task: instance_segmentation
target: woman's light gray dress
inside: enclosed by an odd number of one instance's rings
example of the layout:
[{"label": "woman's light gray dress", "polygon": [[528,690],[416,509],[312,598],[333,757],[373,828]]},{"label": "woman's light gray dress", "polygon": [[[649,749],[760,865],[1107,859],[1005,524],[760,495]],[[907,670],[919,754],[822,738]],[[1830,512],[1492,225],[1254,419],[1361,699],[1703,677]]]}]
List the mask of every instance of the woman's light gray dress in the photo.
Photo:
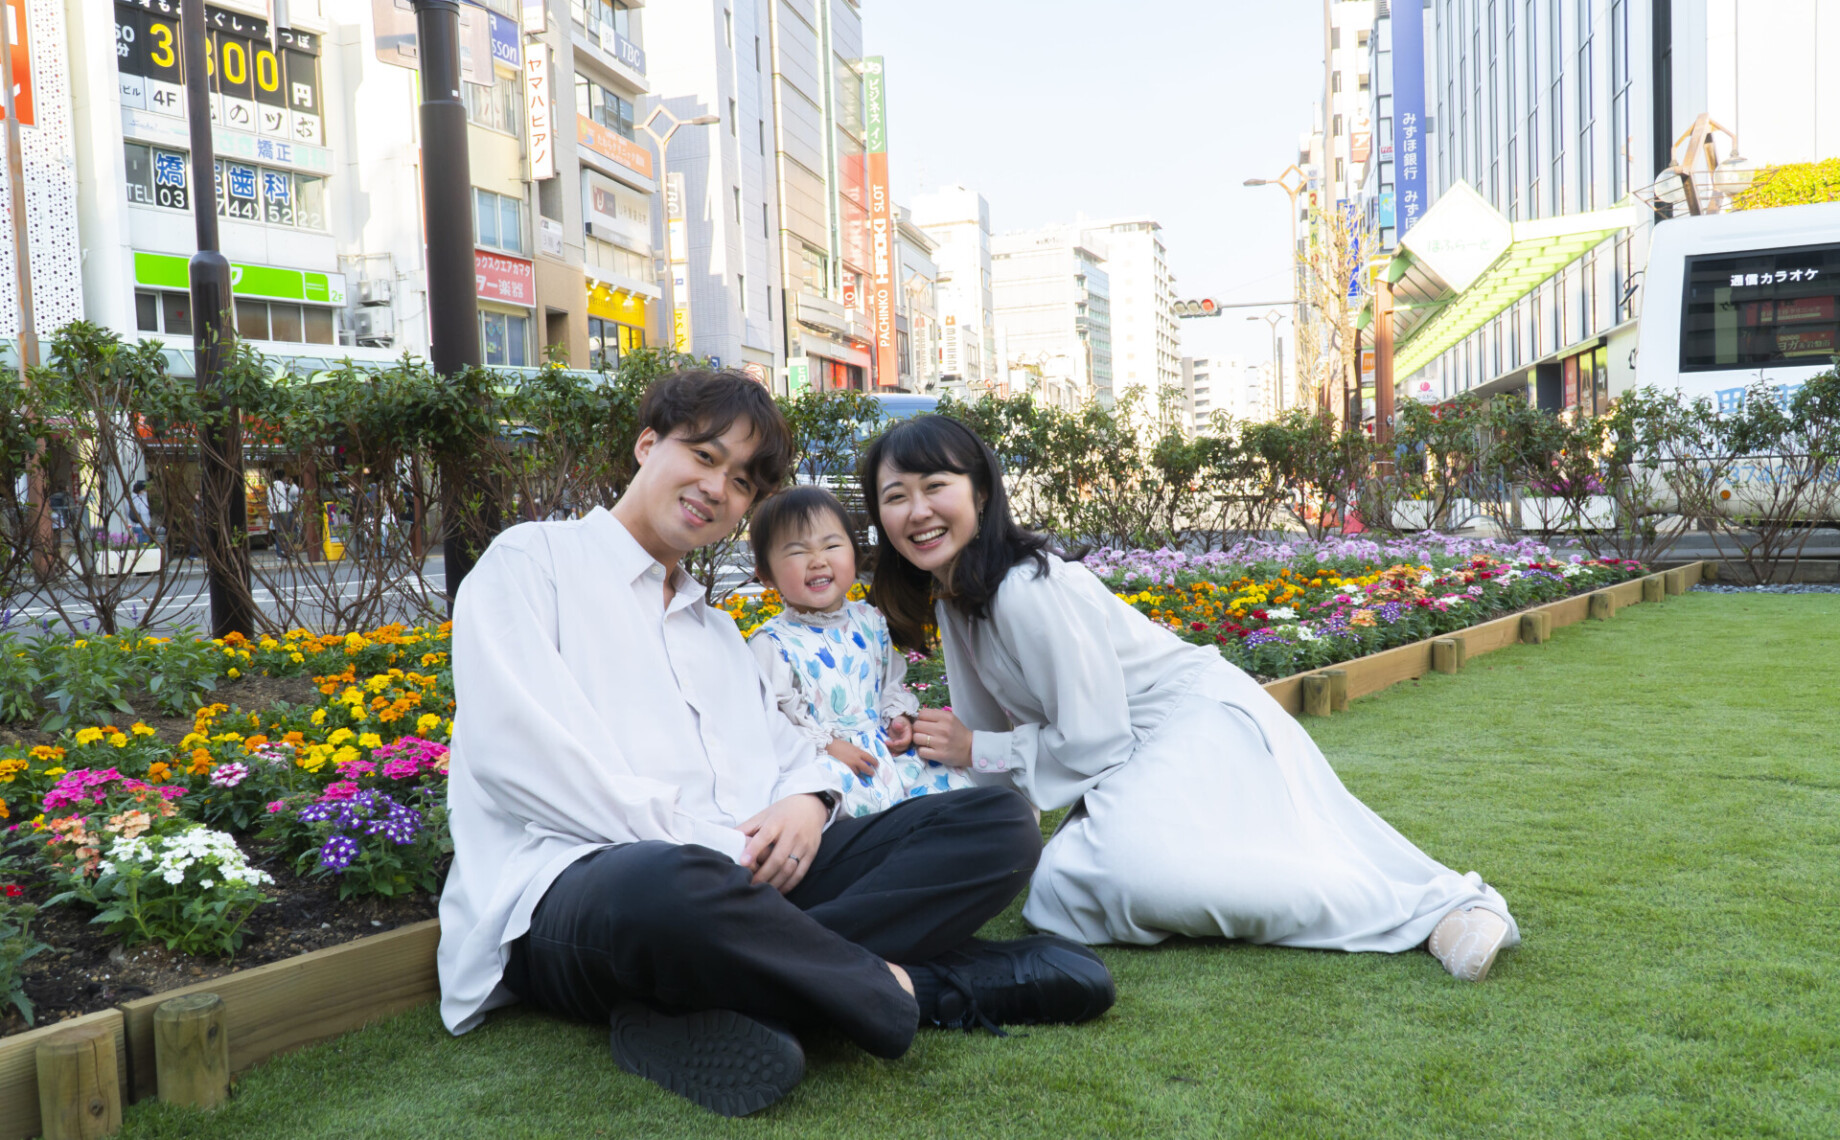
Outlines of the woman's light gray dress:
[{"label": "woman's light gray dress", "polygon": [[1120,600],[1084,566],[1054,560],[1040,577],[1031,559],[1013,568],[999,589],[987,621],[971,622],[942,601],[936,607],[954,713],[974,731],[973,770],[980,782],[1010,782],[1044,811],[1080,804],[1046,846],[1022,915],[1032,927],[1090,944],[1158,942],[1172,934],[1215,936],[1296,947],[1395,952],[1422,945],[1443,916],[1456,907],[1481,905],[1514,923],[1504,900],[1475,873],[1457,874],[1421,851],[1346,790],[1306,732],[1258,684],[1211,649],[1186,643]]}]

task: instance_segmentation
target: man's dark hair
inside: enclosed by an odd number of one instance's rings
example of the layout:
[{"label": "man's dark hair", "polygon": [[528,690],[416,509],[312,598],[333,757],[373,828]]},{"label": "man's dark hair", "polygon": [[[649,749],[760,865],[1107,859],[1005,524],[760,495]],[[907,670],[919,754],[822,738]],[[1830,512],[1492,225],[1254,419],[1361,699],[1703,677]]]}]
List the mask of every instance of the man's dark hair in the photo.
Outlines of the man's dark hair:
[{"label": "man's dark hair", "polygon": [[814,523],[827,513],[835,516],[843,533],[850,544],[857,566],[861,567],[861,552],[856,543],[847,509],[835,495],[823,487],[812,485],[800,485],[785,489],[761,501],[754,510],[749,532],[749,540],[757,573],[767,569],[772,547],[798,528]]},{"label": "man's dark hair", "polygon": [[685,369],[658,379],[647,390],[639,408],[639,426],[652,429],[661,440],[680,428],[685,429],[680,438],[689,443],[706,443],[723,435],[738,419],[747,421],[758,444],[745,469],[755,488],[755,501],[781,487],[793,460],[793,440],[783,416],[768,391],[747,374],[731,370]]},{"label": "man's dark hair", "polygon": [[[884,614],[896,646],[923,652],[931,651],[932,601],[935,593],[972,620],[988,619],[990,603],[1011,568],[1033,558],[1039,575],[1048,571],[1049,539],[1018,527],[1010,511],[1000,463],[992,449],[963,423],[945,414],[928,414],[900,421],[873,441],[861,459],[859,477],[867,512],[878,533],[874,578],[869,598]],[[878,477],[884,462],[903,473],[926,474],[945,471],[968,475],[979,511],[978,531],[945,572],[945,584],[936,590],[933,575],[911,564],[895,550],[880,514]]]}]

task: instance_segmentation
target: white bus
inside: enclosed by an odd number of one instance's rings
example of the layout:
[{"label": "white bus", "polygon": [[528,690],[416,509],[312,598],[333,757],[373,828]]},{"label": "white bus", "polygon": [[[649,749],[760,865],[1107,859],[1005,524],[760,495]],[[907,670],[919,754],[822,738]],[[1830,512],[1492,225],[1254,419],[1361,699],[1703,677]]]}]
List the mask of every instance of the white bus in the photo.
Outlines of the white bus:
[{"label": "white bus", "polygon": [[1671,219],[1658,223],[1652,235],[1638,336],[1633,385],[1680,391],[1685,398],[1708,397],[1721,412],[1741,407],[1746,389],[1761,379],[1786,400],[1805,379],[1831,369],[1840,350],[1840,202]]}]

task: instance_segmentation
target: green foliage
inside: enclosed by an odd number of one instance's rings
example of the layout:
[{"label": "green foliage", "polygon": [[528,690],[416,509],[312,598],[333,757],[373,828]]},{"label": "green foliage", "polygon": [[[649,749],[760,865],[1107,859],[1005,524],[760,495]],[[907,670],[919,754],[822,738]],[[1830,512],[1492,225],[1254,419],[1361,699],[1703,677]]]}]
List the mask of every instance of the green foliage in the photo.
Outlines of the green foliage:
[{"label": "green foliage", "polygon": [[1822,161],[1766,166],[1755,175],[1749,187],[1732,198],[1730,210],[1749,210],[1785,206],[1840,201],[1840,158],[1830,158]]},{"label": "green foliage", "polygon": [[268,900],[261,886],[271,879],[264,873],[250,868],[231,836],[195,823],[112,839],[92,875],[79,868],[66,872],[68,889],[51,899],[51,905],[75,899],[98,910],[92,921],[128,946],[154,940],[177,952],[198,955],[231,955],[242,945],[242,927],[255,908]]},{"label": "green foliage", "polygon": [[1320,409],[1291,408],[1270,422],[1248,425],[1244,435],[1246,446],[1263,461],[1287,510],[1315,541],[1340,528],[1356,485],[1369,468],[1371,443],[1360,431],[1340,429],[1331,413]]},{"label": "green foliage", "polygon": [[28,1026],[34,1021],[33,1005],[25,993],[19,970],[26,961],[52,948],[32,936],[30,924],[37,914],[37,907],[23,899],[23,890],[13,880],[17,874],[12,857],[0,855],[0,1016],[10,1006],[17,1009]]},{"label": "green foliage", "polygon": [[43,701],[49,712],[40,725],[42,731],[55,732],[100,720],[107,721],[117,714],[136,715],[126,696],[134,686],[133,671],[125,649],[112,638],[102,637],[65,642],[61,637],[46,636],[36,644],[37,668],[45,686]]}]

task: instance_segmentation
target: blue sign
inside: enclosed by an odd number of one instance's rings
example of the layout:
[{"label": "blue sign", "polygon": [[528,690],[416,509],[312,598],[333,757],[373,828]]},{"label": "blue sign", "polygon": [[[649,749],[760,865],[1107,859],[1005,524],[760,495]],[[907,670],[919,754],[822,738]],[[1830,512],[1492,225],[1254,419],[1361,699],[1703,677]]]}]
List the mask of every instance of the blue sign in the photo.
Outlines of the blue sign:
[{"label": "blue sign", "polygon": [[514,69],[521,70],[524,62],[518,23],[494,12],[489,11],[492,59]]},{"label": "blue sign", "polygon": [[233,164],[228,170],[228,187],[230,196],[237,199],[253,201],[257,195],[256,188],[257,184],[255,168]]},{"label": "blue sign", "polygon": [[186,155],[170,152],[156,151],[154,155],[155,186],[184,189],[187,183]]},{"label": "blue sign", "polygon": [[1395,226],[1395,192],[1390,190],[1381,192],[1379,199],[1379,225],[1383,228],[1391,228]]},{"label": "blue sign", "polygon": [[1424,162],[1426,146],[1423,8],[1414,0],[1391,8],[1393,119],[1397,227],[1394,241],[1403,238],[1430,205],[1430,190]]},{"label": "blue sign", "polygon": [[266,170],[261,172],[265,200],[275,203],[286,203],[291,199],[290,176],[284,173]]},{"label": "blue sign", "polygon": [[613,38],[614,43],[613,52],[619,62],[642,75],[646,73],[646,63],[644,51],[624,37],[614,33]]}]

